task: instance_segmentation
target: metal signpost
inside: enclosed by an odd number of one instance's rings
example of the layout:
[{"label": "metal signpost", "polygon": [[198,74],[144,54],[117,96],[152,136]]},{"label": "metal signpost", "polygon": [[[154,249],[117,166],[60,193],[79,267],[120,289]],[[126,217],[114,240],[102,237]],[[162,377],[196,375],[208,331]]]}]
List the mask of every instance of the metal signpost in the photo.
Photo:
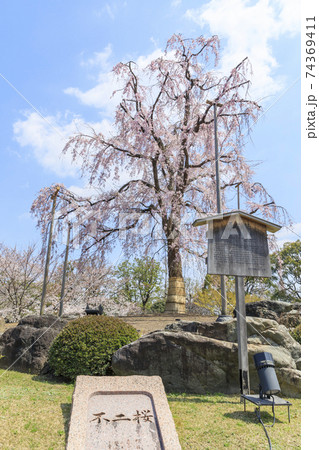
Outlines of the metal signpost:
[{"label": "metal signpost", "polygon": [[242,394],[249,394],[250,389],[249,381],[246,312],[245,305],[244,276],[271,277],[271,272],[267,236],[267,231],[276,232],[282,227],[246,213],[240,210],[239,181],[236,185],[238,192],[238,210],[230,213],[221,214],[218,142],[217,129],[217,107],[222,107],[222,104],[208,100],[207,103],[214,106],[214,131],[217,210],[217,215],[196,220],[192,226],[208,225],[208,245],[207,274],[221,275],[222,315],[226,315],[226,292],[224,275],[230,275],[235,276],[236,302],[237,332],[240,390]]},{"label": "metal signpost", "polygon": [[[215,102],[214,105],[214,132],[215,154],[216,180],[216,184],[217,206],[217,213],[221,213],[220,185],[219,172],[219,160],[218,147],[217,124],[217,106],[221,106],[223,105]],[[225,278],[223,273],[220,278],[221,286],[221,315],[226,317],[227,313],[227,300],[226,295],[227,297]]]},{"label": "metal signpost", "polygon": [[204,217],[195,221],[193,226],[208,225],[208,255],[207,270],[209,274],[214,274],[235,276],[236,292],[236,308],[238,353],[240,386],[241,394],[249,394],[249,381],[247,335],[244,283],[244,276],[263,277],[271,277],[271,271],[267,236],[267,232],[277,232],[281,227],[275,224],[239,210],[228,213]]},{"label": "metal signpost", "polygon": [[237,334],[238,352],[238,364],[239,376],[240,390],[241,394],[250,394],[249,364],[248,359],[247,336],[247,328],[246,317],[245,302],[244,281],[244,277],[240,276],[236,276],[235,279],[236,301]]}]

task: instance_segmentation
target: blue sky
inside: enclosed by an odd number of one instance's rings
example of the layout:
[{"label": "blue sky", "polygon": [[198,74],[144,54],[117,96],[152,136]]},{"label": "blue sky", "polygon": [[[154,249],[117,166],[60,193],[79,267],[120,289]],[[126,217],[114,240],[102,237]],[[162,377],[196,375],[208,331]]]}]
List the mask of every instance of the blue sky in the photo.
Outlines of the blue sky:
[{"label": "blue sky", "polygon": [[2,219],[0,225],[0,241],[10,246],[25,247],[28,243],[40,241],[40,235],[28,211],[41,188],[58,181],[76,190],[84,187],[84,181],[79,178],[77,168],[71,166],[69,159],[61,159],[59,155],[68,136],[74,132],[76,123],[92,123],[99,129],[107,128],[112,121],[114,102],[109,98],[114,87],[108,73],[117,62],[131,60],[146,61],[164,49],[167,40],[174,33],[182,33],[185,37],[218,34],[222,45],[222,56],[219,70],[227,71],[247,55],[253,65],[252,95],[263,104],[265,113],[251,131],[245,150],[247,159],[260,162],[256,169],[255,179],[263,183],[278,203],[287,209],[293,221],[293,233],[286,229],[280,232],[280,240],[295,240],[300,234],[300,16],[298,0],[214,0],[210,1],[172,0],[154,1],[148,0],[106,1],[98,0],[70,2],[58,0],[47,2],[36,0],[31,2],[2,0],[1,4],[0,37],[3,44],[0,56],[0,132],[1,148],[0,185],[0,210]]}]

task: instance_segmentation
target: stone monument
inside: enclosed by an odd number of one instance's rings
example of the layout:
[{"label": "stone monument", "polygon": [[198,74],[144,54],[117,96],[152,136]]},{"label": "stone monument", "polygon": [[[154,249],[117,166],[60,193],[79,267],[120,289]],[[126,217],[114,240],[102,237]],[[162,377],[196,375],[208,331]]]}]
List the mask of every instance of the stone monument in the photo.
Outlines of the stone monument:
[{"label": "stone monument", "polygon": [[98,377],[90,376],[77,376],[73,398],[70,425],[67,446],[67,450],[103,450],[108,449],[113,450],[177,450],[181,449],[161,378],[157,376]]}]

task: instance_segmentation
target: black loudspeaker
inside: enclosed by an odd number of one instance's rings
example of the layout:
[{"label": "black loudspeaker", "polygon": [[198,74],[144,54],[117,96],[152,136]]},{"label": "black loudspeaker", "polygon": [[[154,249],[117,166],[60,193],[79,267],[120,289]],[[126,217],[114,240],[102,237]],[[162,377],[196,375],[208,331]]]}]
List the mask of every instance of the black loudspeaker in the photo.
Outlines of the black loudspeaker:
[{"label": "black loudspeaker", "polygon": [[255,354],[254,357],[255,366],[259,377],[260,387],[259,392],[260,398],[264,398],[266,395],[269,399],[271,397],[269,396],[280,392],[280,388],[278,380],[276,374],[274,361],[271,353],[265,352],[260,352],[262,353]]}]

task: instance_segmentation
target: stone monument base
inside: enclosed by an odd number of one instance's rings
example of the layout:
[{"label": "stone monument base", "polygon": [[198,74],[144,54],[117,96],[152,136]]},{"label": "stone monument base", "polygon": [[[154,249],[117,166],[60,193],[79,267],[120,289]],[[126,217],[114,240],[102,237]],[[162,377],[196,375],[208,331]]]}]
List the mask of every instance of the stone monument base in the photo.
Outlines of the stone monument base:
[{"label": "stone monument base", "polygon": [[165,313],[180,314],[186,314],[186,298],[185,287],[183,278],[179,277],[170,277],[169,280],[168,294],[166,303],[165,308]]},{"label": "stone monument base", "polygon": [[172,415],[170,411],[162,381],[159,376],[129,376],[123,377],[115,376],[109,377],[77,376],[73,397],[71,417],[67,446],[67,450],[181,450]]}]

